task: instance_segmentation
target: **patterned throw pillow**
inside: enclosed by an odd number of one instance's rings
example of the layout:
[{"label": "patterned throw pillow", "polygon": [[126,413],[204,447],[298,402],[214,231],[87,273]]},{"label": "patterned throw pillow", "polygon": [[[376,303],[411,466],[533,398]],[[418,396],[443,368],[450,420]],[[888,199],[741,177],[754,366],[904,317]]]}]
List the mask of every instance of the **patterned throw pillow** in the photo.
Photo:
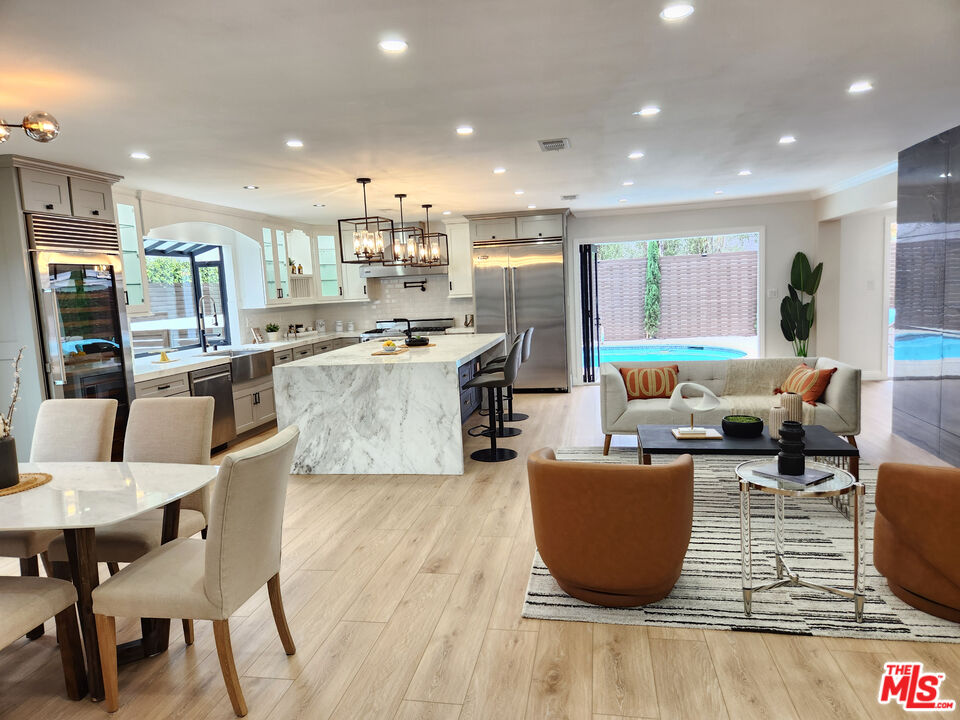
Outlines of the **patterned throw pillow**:
[{"label": "patterned throw pillow", "polygon": [[814,369],[802,363],[793,370],[780,387],[774,392],[779,393],[789,392],[800,394],[803,401],[815,405],[822,396],[831,378],[832,374],[836,372],[837,368],[823,369]]},{"label": "patterned throw pillow", "polygon": [[627,391],[628,400],[660,398],[669,398],[678,384],[678,377],[679,369],[678,365],[650,368],[619,368]]}]

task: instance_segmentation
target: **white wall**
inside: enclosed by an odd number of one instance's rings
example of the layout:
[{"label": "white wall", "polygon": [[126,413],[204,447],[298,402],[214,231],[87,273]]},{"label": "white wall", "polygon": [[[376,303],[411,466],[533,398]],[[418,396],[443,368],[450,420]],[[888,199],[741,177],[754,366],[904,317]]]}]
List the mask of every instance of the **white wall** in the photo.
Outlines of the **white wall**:
[{"label": "white wall", "polygon": [[[799,251],[807,253],[813,263],[817,262],[817,226],[814,200],[797,200],[750,204],[721,204],[628,212],[582,213],[571,219],[568,225],[569,233],[568,263],[578,263],[578,246],[585,243],[658,237],[662,238],[763,229],[762,266],[760,270],[760,291],[763,316],[763,343],[760,353],[765,356],[793,355],[792,346],[784,339],[780,330],[779,303],[786,291],[793,256]],[[572,310],[568,319],[568,334],[573,349],[579,347],[580,333],[578,312],[579,299],[574,288],[578,281],[578,273],[572,272],[573,281],[568,284],[568,305]],[[815,354],[817,345],[815,339],[809,352]],[[775,292],[774,298],[766,294],[767,288]],[[579,358],[579,352],[571,349],[572,357]],[[726,278],[717,278],[717,282],[724,282]]]},{"label": "white wall", "polygon": [[841,239],[841,220],[832,220],[819,223],[817,259],[825,264],[819,289],[816,298],[818,309],[816,324],[817,344],[818,353],[831,358],[840,359],[840,349],[839,338],[841,319],[840,280],[844,273],[842,266]]}]

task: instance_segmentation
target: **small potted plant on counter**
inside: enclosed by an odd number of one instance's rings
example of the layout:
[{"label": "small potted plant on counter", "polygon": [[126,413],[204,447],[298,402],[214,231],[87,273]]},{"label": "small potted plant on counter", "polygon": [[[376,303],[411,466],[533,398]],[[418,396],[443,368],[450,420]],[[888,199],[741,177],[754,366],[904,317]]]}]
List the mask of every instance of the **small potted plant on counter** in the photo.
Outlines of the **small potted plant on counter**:
[{"label": "small potted plant on counter", "polygon": [[13,364],[14,370],[14,383],[11,395],[11,399],[6,415],[0,415],[0,489],[12,487],[19,483],[19,469],[14,438],[11,436],[13,415],[19,394],[20,384],[20,364],[24,348],[20,348]]},{"label": "small potted plant on counter", "polygon": [[265,327],[267,342],[279,342],[279,325],[275,323],[267,323]]}]

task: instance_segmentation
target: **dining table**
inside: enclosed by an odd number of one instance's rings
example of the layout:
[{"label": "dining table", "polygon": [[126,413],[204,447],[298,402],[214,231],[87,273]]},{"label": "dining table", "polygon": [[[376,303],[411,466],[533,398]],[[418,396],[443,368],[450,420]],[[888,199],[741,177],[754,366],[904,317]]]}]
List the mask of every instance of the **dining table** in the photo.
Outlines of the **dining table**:
[{"label": "dining table", "polygon": [[[162,463],[113,462],[41,462],[19,464],[20,474],[37,473],[50,475],[49,483],[0,497],[0,530],[19,531],[59,530],[63,532],[73,582],[78,594],[77,606],[85,651],[90,697],[96,701],[104,699],[103,682],[91,594],[99,583],[96,544],[96,530],[162,507],[163,513],[161,544],[177,538],[181,499],[213,481],[218,471],[218,466]],[[141,639],[118,646],[118,662],[130,662],[165,651],[169,641],[169,619],[141,618]]]}]

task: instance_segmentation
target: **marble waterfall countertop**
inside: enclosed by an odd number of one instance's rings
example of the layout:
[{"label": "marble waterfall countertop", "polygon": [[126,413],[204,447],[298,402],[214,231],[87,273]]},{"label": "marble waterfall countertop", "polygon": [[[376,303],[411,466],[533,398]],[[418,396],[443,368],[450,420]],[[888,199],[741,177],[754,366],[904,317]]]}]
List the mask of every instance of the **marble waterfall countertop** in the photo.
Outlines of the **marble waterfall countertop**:
[{"label": "marble waterfall countertop", "polygon": [[280,428],[297,423],[301,432],[292,472],[299,474],[462,474],[464,468],[459,367],[504,343],[504,334],[438,335],[429,338],[436,347],[414,348],[396,355],[371,355],[380,349],[380,343],[368,342],[274,367],[274,392]]}]

